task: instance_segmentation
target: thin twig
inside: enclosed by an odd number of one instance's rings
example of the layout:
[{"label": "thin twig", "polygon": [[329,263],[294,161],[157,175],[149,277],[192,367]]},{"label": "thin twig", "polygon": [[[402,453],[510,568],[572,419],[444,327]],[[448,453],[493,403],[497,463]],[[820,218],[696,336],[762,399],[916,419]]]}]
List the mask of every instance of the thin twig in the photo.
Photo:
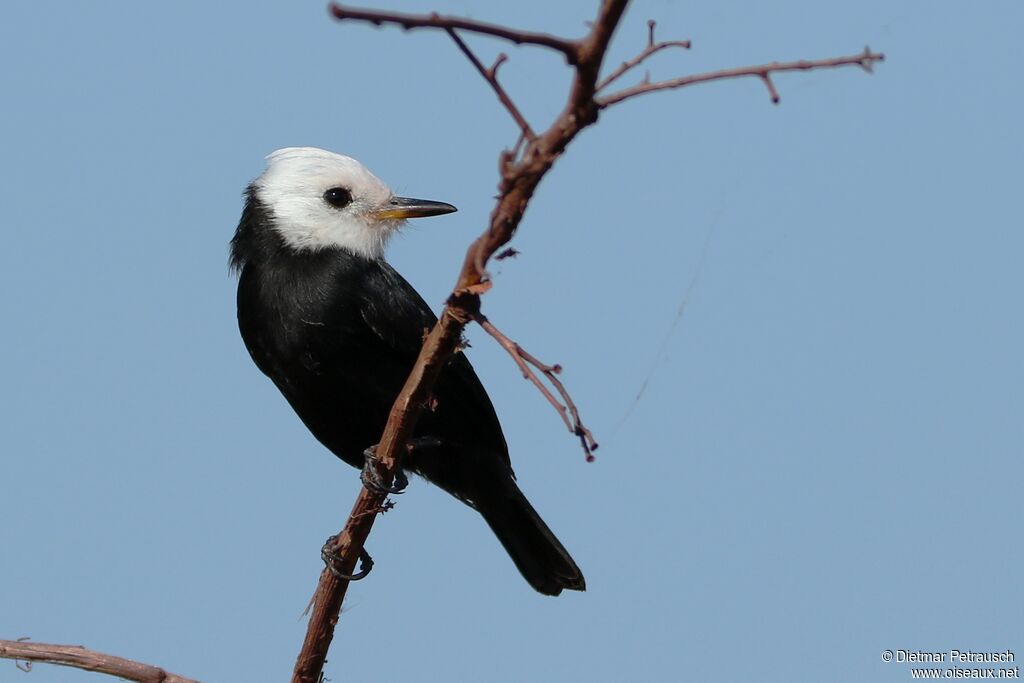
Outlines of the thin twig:
[{"label": "thin twig", "polygon": [[407,30],[424,28],[443,29],[458,29],[491,36],[509,41],[517,45],[527,44],[546,47],[562,53],[570,64],[575,64],[577,60],[577,41],[570,40],[543,33],[518,30],[502,26],[458,17],[444,16],[434,13],[424,15],[379,11],[344,6],[338,3],[331,3],[329,10],[337,20],[351,20],[367,22],[377,26],[388,24],[398,25]]},{"label": "thin twig", "polygon": [[885,60],[882,53],[873,53],[867,47],[862,53],[850,56],[818,60],[804,60],[789,62],[774,62],[769,64],[721,70],[650,83],[642,83],[604,97],[596,98],[597,105],[602,109],[640,95],[663,90],[675,89],[704,82],[751,76],[760,78],[767,86],[773,102],[778,103],[778,95],[770,79],[770,74],[792,71],[800,71],[856,65],[871,73],[874,63]]},{"label": "thin twig", "polygon": [[771,101],[774,105],[780,103],[780,97],[775,87],[770,75],[770,72],[766,71],[765,72],[758,74],[768,90]]},{"label": "thin twig", "polygon": [[618,68],[597,84],[596,90],[600,92],[632,69],[641,64],[647,59],[658,52],[671,48],[690,49],[691,44],[690,40],[654,42],[654,32],[656,23],[652,19],[648,23],[648,43],[644,50],[633,58],[621,64]]},{"label": "thin twig", "polygon": [[530,126],[501,85],[497,78],[497,71],[500,66],[507,58],[505,54],[500,54],[490,69],[485,68],[478,58],[456,32],[453,28],[447,27],[446,31],[459,48],[474,66],[485,80],[489,83],[501,102],[519,127],[523,135],[531,141],[536,137]]},{"label": "thin twig", "polygon": [[140,683],[199,683],[194,680],[170,673],[158,667],[88,649],[82,646],[36,643],[21,639],[16,641],[0,640],[0,658],[19,660],[26,663],[25,671],[31,668],[30,663],[38,662],[70,667],[115,676],[123,679]]},{"label": "thin twig", "polygon": [[[562,369],[560,365],[549,365],[539,360],[502,332],[482,313],[476,312],[473,317],[475,321],[507,351],[519,367],[524,378],[532,382],[559,414],[569,431],[579,437],[588,463],[594,460],[593,451],[597,449],[598,445],[591,432],[582,422],[578,410],[569,393],[558,377]],[[553,395],[536,374],[534,368],[540,371],[555,388],[561,397],[561,401]]]}]

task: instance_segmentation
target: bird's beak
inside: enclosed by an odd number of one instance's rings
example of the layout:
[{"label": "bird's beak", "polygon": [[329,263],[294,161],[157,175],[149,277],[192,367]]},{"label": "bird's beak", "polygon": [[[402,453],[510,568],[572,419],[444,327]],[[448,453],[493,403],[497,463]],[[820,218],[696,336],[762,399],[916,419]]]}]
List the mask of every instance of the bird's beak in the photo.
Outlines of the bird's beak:
[{"label": "bird's beak", "polygon": [[376,212],[376,217],[380,219],[405,219],[441,215],[457,211],[456,207],[447,203],[429,200],[416,199],[401,197],[393,197],[388,204]]}]

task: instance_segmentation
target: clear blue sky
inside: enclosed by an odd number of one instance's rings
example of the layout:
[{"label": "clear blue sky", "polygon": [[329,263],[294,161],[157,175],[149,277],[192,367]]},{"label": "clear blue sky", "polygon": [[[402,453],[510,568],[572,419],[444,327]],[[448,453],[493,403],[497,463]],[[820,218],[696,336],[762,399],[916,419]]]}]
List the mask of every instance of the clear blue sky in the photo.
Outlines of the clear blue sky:
[{"label": "clear blue sky", "polygon": [[[540,357],[557,362],[603,448],[590,466],[552,411],[486,336],[472,329],[470,354],[501,415],[521,485],[585,571],[589,591],[553,599],[532,593],[477,515],[418,480],[380,522],[368,545],[378,564],[371,578],[353,586],[326,672],[331,679],[406,681],[909,681],[909,665],[881,662],[883,649],[1011,649],[1024,659],[1021,486],[1024,475],[1021,170],[1024,153],[1020,2],[649,2],[634,3],[612,46],[615,64],[643,46],[648,18],[658,19],[660,37],[693,39],[693,51],[664,55],[650,66],[654,78],[751,63],[856,53],[867,44],[888,56],[873,78],[856,69],[780,76],[778,108],[756,80],[721,83],[639,99],[608,113],[579,139],[544,182],[513,245],[523,254],[499,265],[484,307],[493,320]],[[312,144],[357,156],[401,193],[454,202],[460,213],[417,223],[392,246],[390,261],[439,307],[470,241],[485,225],[496,181],[496,154],[516,133],[493,95],[444,35],[335,24],[319,0],[309,2],[51,3],[7,2],[0,31],[3,114],[0,401],[3,457],[0,637],[84,644],[207,681],[285,681],[304,632],[302,613],[321,567],[319,547],[342,524],[358,489],[357,474],[316,443],[246,354],[237,333],[226,249],[241,208],[241,191],[275,147]],[[595,1],[495,3],[395,0],[377,5],[412,11],[436,10],[574,36],[594,14]],[[557,56],[472,39],[485,60],[506,49],[505,83],[538,128],[561,108],[568,75]],[[36,666],[32,683],[94,680],[89,673]],[[11,662],[0,663],[0,681],[23,679]]]}]

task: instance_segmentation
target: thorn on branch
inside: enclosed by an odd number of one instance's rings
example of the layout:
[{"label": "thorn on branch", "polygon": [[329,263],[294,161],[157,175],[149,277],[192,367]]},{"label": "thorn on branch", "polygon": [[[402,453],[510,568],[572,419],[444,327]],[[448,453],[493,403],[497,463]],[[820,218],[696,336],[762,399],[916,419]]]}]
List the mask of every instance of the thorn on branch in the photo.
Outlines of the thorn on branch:
[{"label": "thorn on branch", "polygon": [[878,61],[884,61],[884,54],[873,54],[868,46],[865,47],[860,64],[861,68],[868,74],[874,74],[873,62]]},{"label": "thorn on branch", "polygon": [[[506,350],[521,370],[523,377],[531,382],[557,411],[570,432],[579,438],[587,462],[593,462],[595,458],[593,452],[597,450],[598,445],[590,429],[583,424],[578,410],[569,393],[557,376],[563,370],[559,364],[547,365],[529,353],[517,343],[508,337],[492,324],[486,316],[478,311],[473,314],[475,321]],[[554,395],[540,379],[534,369],[540,372],[556,390],[561,400]]]},{"label": "thorn on branch", "polygon": [[780,97],[768,72],[766,71],[758,74],[767,88],[769,92],[770,97],[773,104],[778,104],[780,101]]},{"label": "thorn on branch", "polygon": [[655,43],[655,33],[656,21],[650,18],[647,23],[648,27],[648,49],[652,48]]},{"label": "thorn on branch", "polygon": [[508,56],[504,53],[499,53],[494,63],[487,72],[491,78],[496,78],[499,67],[508,60]]}]

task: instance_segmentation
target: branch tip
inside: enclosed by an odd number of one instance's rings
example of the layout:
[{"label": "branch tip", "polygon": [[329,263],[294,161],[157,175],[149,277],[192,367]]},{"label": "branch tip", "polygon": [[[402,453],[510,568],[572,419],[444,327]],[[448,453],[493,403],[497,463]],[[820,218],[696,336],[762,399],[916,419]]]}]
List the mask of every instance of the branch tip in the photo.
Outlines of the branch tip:
[{"label": "branch tip", "polygon": [[508,57],[506,53],[499,53],[493,64],[488,71],[492,78],[496,78],[499,67],[507,61]]},{"label": "branch tip", "polygon": [[764,71],[758,75],[762,80],[768,90],[771,101],[774,105],[780,103],[780,97],[776,89],[768,71]]},{"label": "branch tip", "polygon": [[46,663],[70,667],[118,677],[130,681],[141,683],[151,683],[156,680],[165,683],[199,683],[193,680],[171,673],[159,667],[88,649],[79,645],[67,645],[27,642],[28,638],[21,638],[15,641],[0,640],[0,658],[13,659],[18,669],[27,672],[33,669],[32,663]]},{"label": "branch tip", "polygon": [[[811,70],[856,65],[871,73],[873,64],[884,60],[884,55],[866,50],[861,53],[850,56],[816,60],[802,60],[790,62],[775,62],[768,64],[720,70],[654,82],[645,81],[606,96],[595,98],[597,106],[602,109],[641,95],[662,90],[676,89],[704,82],[752,76],[761,79],[765,84],[774,103],[779,102],[779,96],[772,81],[771,76],[782,72]],[[605,85],[611,80],[610,76]]]},{"label": "branch tip", "polygon": [[[557,411],[570,433],[579,437],[587,461],[592,462],[594,458],[593,451],[597,449],[598,444],[594,439],[592,433],[583,423],[576,406],[564,384],[556,376],[562,372],[561,364],[551,365],[544,363],[528,352],[518,343],[512,340],[491,323],[489,319],[477,310],[473,315],[473,319],[506,350],[516,363],[525,379],[531,382]],[[534,370],[542,374],[558,393],[560,398],[556,398],[552,392],[540,379]]]}]

